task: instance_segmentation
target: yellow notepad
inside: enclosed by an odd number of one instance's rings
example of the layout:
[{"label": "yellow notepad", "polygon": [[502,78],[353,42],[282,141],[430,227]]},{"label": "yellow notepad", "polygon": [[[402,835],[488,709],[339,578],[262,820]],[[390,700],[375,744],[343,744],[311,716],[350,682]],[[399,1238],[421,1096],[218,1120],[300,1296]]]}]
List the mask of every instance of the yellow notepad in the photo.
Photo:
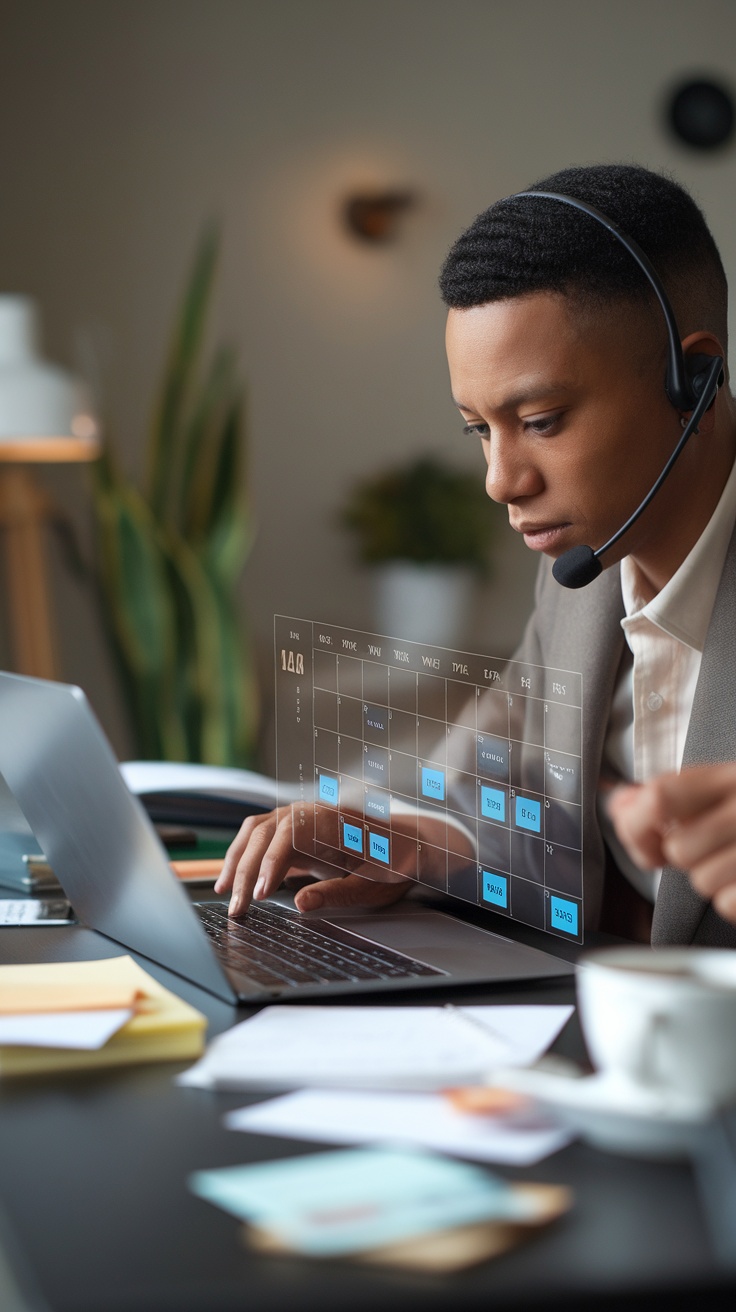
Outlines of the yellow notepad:
[{"label": "yellow notepad", "polygon": [[[14,966],[0,966],[0,1009],[5,1015],[13,1012],[13,996],[22,1004],[16,1009],[25,1013],[135,1006],[136,1013],[103,1047],[94,1051],[0,1045],[0,1076],[40,1074],[133,1063],[196,1058],[203,1051],[206,1017],[161,985],[131,959],[129,955],[95,961]],[[59,1005],[59,999],[65,999],[65,1007]]]},{"label": "yellow notepad", "polygon": [[7,1015],[105,1009],[133,1009],[143,984],[149,978],[128,956],[107,959],[102,961],[12,965],[0,966],[0,1014]]}]

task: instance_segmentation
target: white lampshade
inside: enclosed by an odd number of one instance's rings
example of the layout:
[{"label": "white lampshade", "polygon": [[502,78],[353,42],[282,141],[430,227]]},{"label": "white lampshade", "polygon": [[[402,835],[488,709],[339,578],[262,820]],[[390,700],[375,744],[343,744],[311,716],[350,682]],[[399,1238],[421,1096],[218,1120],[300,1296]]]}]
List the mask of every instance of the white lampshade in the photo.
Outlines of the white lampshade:
[{"label": "white lampshade", "polygon": [[62,369],[43,360],[39,352],[38,314],[35,303],[29,297],[0,294],[0,442],[29,442],[48,438],[77,439],[97,447],[97,426],[80,381]]}]

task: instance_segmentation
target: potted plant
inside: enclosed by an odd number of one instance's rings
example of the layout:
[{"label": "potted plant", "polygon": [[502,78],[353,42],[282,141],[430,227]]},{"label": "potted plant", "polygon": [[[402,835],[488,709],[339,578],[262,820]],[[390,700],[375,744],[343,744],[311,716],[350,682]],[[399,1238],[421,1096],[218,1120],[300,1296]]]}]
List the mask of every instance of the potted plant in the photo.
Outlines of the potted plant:
[{"label": "potted plant", "polygon": [[359,561],[376,569],[378,631],[386,634],[450,645],[462,638],[470,605],[474,578],[489,576],[493,539],[499,520],[499,508],[488,499],[480,477],[432,457],[421,457],[406,465],[396,467],[355,484],[340,517],[343,525],[356,537]]},{"label": "potted plant", "polygon": [[98,541],[98,591],[105,623],[126,698],[137,753],[143,757],[241,766],[253,764],[257,720],[257,696],[252,658],[236,591],[253,535],[246,486],[242,387],[231,350],[219,348],[208,363],[202,359],[206,326],[218,256],[218,238],[214,229],[207,229],[200,243],[176,321],[148,441],[146,475],[139,481],[124,472],[109,434],[96,469],[93,489]]}]

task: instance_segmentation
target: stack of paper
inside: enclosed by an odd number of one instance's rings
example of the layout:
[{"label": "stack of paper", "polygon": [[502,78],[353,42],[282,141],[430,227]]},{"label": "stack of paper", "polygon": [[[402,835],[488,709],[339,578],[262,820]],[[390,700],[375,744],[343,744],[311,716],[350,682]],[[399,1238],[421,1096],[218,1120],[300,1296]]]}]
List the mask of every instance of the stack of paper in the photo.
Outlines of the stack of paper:
[{"label": "stack of paper", "polygon": [[0,966],[0,1076],[12,1076],[162,1060],[179,1060],[198,1056],[202,1051],[206,1021],[203,1015],[156,982],[127,955],[99,961],[7,966]]},{"label": "stack of paper", "polygon": [[491,1006],[451,1007],[423,1006],[359,1007],[282,1006],[266,1008],[216,1039],[200,1062],[177,1078],[179,1082],[193,1087],[238,1089],[287,1087],[299,1091],[227,1114],[225,1123],[231,1129],[329,1143],[392,1142],[413,1143],[458,1156],[523,1165],[535,1162],[570,1142],[570,1131],[530,1115],[481,1117],[458,1114],[437,1090],[469,1083],[489,1083],[500,1070],[536,1063],[573,1013],[573,1006]]}]

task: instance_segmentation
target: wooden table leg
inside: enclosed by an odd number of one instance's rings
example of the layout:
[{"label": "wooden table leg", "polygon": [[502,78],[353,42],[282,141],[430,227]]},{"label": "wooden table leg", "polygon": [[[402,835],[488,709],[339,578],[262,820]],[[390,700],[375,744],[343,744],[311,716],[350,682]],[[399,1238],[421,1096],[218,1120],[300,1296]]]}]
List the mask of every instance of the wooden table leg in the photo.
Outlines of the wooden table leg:
[{"label": "wooden table leg", "polygon": [[43,537],[48,500],[27,468],[19,465],[6,467],[0,474],[0,525],[3,529],[5,552],[5,570],[8,589],[12,647],[15,666],[18,672],[37,677],[57,679],[58,673],[51,614],[51,604]]}]

